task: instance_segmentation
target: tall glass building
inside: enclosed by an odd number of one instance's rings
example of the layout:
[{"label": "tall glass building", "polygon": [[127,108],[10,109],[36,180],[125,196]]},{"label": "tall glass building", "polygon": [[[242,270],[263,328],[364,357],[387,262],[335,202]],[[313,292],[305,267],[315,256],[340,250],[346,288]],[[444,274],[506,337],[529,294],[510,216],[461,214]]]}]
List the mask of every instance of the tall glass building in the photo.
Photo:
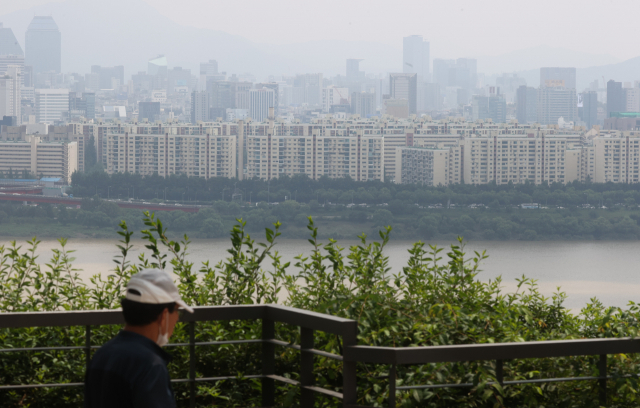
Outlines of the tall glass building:
[{"label": "tall glass building", "polygon": [[51,72],[61,73],[61,34],[53,18],[49,16],[35,16],[28,27],[25,36],[25,64],[32,66],[34,73]]}]

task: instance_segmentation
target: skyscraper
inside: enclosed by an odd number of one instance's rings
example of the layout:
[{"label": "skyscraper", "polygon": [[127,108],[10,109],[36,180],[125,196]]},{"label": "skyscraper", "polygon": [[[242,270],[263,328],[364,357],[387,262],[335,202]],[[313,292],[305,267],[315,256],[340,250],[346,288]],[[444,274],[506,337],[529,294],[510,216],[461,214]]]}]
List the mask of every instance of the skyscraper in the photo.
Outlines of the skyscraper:
[{"label": "skyscraper", "polygon": [[538,122],[545,125],[552,124],[558,124],[558,119],[562,116],[565,122],[575,121],[578,119],[577,96],[574,89],[569,89],[561,87],[546,88],[542,87],[538,92]]},{"label": "skyscraper", "polygon": [[209,120],[209,98],[207,92],[203,92],[193,91],[191,99],[191,123],[195,124],[200,121],[205,121]]},{"label": "skyscraper", "polygon": [[532,123],[537,121],[537,96],[538,90],[535,88],[522,85],[516,90],[516,118],[520,124]]},{"label": "skyscraper", "polygon": [[25,36],[25,64],[32,66],[35,74],[46,72],[50,72],[61,73],[61,34],[55,22],[51,16],[35,16],[28,27]]},{"label": "skyscraper", "polygon": [[217,75],[218,73],[218,64],[216,60],[208,60],[210,61],[204,63],[200,63],[200,77],[204,76],[204,77]]},{"label": "skyscraper", "polygon": [[593,91],[589,91],[581,94],[582,98],[583,107],[582,108],[582,121],[585,122],[587,130],[591,129],[593,126],[598,124],[597,111],[598,100],[597,99],[597,92]]},{"label": "skyscraper", "polygon": [[417,74],[413,73],[392,73],[390,76],[390,95],[391,99],[405,99],[408,101],[409,109],[409,114],[417,114]]},{"label": "skyscraper", "polygon": [[351,96],[351,113],[356,114],[361,116],[359,117],[366,118],[375,115],[376,111],[376,97],[375,93],[359,92],[353,92]]},{"label": "skyscraper", "polygon": [[160,115],[160,102],[139,102],[139,109],[138,120],[141,121],[146,118],[149,122],[153,122],[158,119],[159,119]]},{"label": "skyscraper", "polygon": [[625,91],[622,87],[622,83],[610,79],[607,83],[607,118],[611,117],[611,112],[626,112],[626,96]]},{"label": "skyscraper", "polygon": [[95,65],[91,67],[91,73],[98,75],[99,80],[99,89],[114,89],[117,87],[113,85],[124,85],[124,66],[107,67],[103,67]]},{"label": "skyscraper", "polygon": [[274,90],[274,106],[273,104],[275,117],[279,117],[279,88],[278,83],[274,82],[270,82],[266,83],[257,83],[255,87],[258,89],[263,88],[271,89]]},{"label": "skyscraper", "polygon": [[7,116],[14,116],[19,125],[21,122],[21,82],[20,67],[14,66],[9,66],[4,74],[0,73],[0,117]]},{"label": "skyscraper", "polygon": [[576,68],[570,67],[544,67],[540,69],[540,88],[559,87],[563,87],[569,89],[576,89]]},{"label": "skyscraper", "polygon": [[363,59],[346,59],[346,77],[348,82],[356,81],[360,81],[365,79],[365,73],[359,69],[359,64]]},{"label": "skyscraper", "polygon": [[11,28],[4,28],[2,23],[0,23],[0,56],[4,55],[25,56],[22,49],[13,33]]},{"label": "skyscraper", "polygon": [[403,38],[403,73],[416,73],[418,76],[418,82],[421,83],[430,80],[430,42],[423,40],[422,35],[414,35]]},{"label": "skyscraper", "polygon": [[276,93],[273,89],[265,88],[259,89],[251,89],[249,92],[249,115],[255,122],[262,122],[268,118],[269,114],[269,108],[275,108],[275,97]]}]

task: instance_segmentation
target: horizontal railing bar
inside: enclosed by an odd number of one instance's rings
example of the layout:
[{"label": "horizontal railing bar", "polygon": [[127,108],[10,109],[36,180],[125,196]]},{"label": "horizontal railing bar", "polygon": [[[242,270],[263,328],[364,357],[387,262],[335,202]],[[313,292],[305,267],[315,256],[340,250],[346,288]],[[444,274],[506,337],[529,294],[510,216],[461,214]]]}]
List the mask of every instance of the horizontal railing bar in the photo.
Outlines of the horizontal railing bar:
[{"label": "horizontal railing bar", "polygon": [[343,361],[343,356],[338,355],[320,350],[316,349],[303,349],[300,351],[304,352],[325,357],[336,360]]},{"label": "horizontal railing bar", "polygon": [[[44,347],[22,348],[18,348],[0,349],[0,353],[9,352],[17,352],[36,351],[34,352],[41,351],[45,351],[68,350],[86,350],[86,347],[82,346],[61,346],[57,347]],[[92,346],[92,348],[98,348],[101,346]]]},{"label": "horizontal railing bar", "polygon": [[4,390],[21,389],[49,388],[62,387],[83,386],[85,382],[80,382],[76,383],[63,383],[43,384],[39,384],[17,385],[6,385],[0,386],[0,391]]},{"label": "horizontal railing bar", "polygon": [[304,386],[301,388],[303,388],[319,393],[340,399],[343,399],[343,394],[341,393],[330,390],[315,386]]},{"label": "horizontal railing bar", "polygon": [[300,382],[292,379],[277,375],[266,375],[265,378],[268,378],[281,382],[296,386],[300,386]]},{"label": "horizontal railing bar", "polygon": [[300,346],[296,344],[294,344],[280,340],[276,339],[266,339],[268,340],[264,340],[264,342],[277,345],[279,346],[300,350]]},{"label": "horizontal railing bar", "polygon": [[289,307],[277,305],[269,305],[266,309],[266,318],[279,322],[311,329],[328,333],[342,335],[346,329],[354,329],[357,325],[357,321],[309,311],[301,310]]},{"label": "horizontal railing bar", "polygon": [[178,383],[201,382],[207,382],[218,381],[231,380],[254,379],[259,379],[265,377],[262,375],[246,375],[241,377],[235,376],[208,377],[196,378],[195,380],[189,379],[179,379],[171,380],[172,383]]},{"label": "horizontal railing bar", "polygon": [[[235,340],[223,341],[201,342],[195,342],[194,345],[197,346],[224,345],[229,344],[242,344],[261,343],[265,342],[261,339],[249,339],[247,340]],[[190,346],[190,343],[169,343],[164,347],[175,347]]]},{"label": "horizontal railing bar", "polygon": [[474,361],[479,360],[500,360],[561,357],[629,353],[640,353],[640,339],[620,338],[618,339],[597,339],[545,341],[514,343],[498,343],[399,348],[362,346],[349,346],[344,349],[345,361],[385,364],[408,365],[415,365],[432,363]]}]

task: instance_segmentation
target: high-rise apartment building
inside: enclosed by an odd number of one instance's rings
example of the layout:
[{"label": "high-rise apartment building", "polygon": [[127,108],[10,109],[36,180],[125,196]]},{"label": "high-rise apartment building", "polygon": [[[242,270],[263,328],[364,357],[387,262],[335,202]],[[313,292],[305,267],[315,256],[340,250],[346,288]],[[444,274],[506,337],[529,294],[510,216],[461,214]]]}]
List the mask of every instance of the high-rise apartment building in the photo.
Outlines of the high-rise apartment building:
[{"label": "high-rise apartment building", "polygon": [[607,83],[607,118],[611,117],[611,112],[626,112],[626,98],[625,89],[622,88],[622,83],[610,79]]},{"label": "high-rise apartment building", "polygon": [[273,89],[265,88],[259,89],[251,89],[249,92],[249,116],[255,121],[262,122],[269,118],[269,108],[275,108],[276,94]]},{"label": "high-rise apartment building", "polygon": [[417,114],[417,74],[408,74],[392,73],[390,76],[390,98],[398,100],[403,99],[408,100],[409,114]]},{"label": "high-rise apartment building", "polygon": [[201,121],[203,122],[209,120],[209,98],[206,92],[193,91],[191,95],[191,123],[195,124]]},{"label": "high-rise apartment building", "polygon": [[430,43],[424,40],[421,35],[413,35],[403,38],[403,73],[414,73],[418,75],[417,79],[419,83],[425,82],[430,80]]},{"label": "high-rise apartment building", "polygon": [[69,89],[35,89],[35,96],[36,120],[39,123],[53,124],[58,121],[61,121],[64,116],[68,114],[69,108]]},{"label": "high-rise apartment building", "polygon": [[550,88],[563,87],[569,89],[576,89],[576,68],[570,67],[544,67],[540,69],[540,88]]},{"label": "high-rise apartment building", "polygon": [[538,90],[535,88],[522,85],[516,90],[516,118],[520,124],[537,122],[537,110],[538,98],[537,96]]},{"label": "high-rise apartment building", "polygon": [[351,113],[359,115],[363,118],[367,118],[376,115],[376,97],[375,93],[359,92],[353,92],[351,95]]},{"label": "high-rise apartment building", "polygon": [[599,123],[597,115],[598,103],[597,92],[593,91],[589,91],[581,94],[582,98],[582,115],[581,119],[585,123],[587,130],[591,129],[595,125]]},{"label": "high-rise apartment building", "polygon": [[5,28],[0,21],[0,56],[6,56],[10,55],[17,56],[24,56],[23,51],[14,34],[11,28]]},{"label": "high-rise apartment building", "polygon": [[61,34],[55,22],[51,16],[35,16],[28,27],[25,36],[25,64],[33,67],[34,74],[48,72],[61,73]]},{"label": "high-rise apartment building", "polygon": [[38,177],[50,177],[61,178],[70,183],[72,174],[78,169],[78,151],[76,142],[43,142],[40,137],[33,135],[28,135],[25,140],[15,141],[0,141],[0,171],[7,173],[10,169],[15,172],[19,172],[26,171]]},{"label": "high-rise apartment building", "polygon": [[15,116],[18,123],[19,124],[21,120],[21,82],[22,84],[20,67],[14,66],[8,66],[4,74],[0,72],[0,117],[7,116]]},{"label": "high-rise apartment building", "polygon": [[538,122],[545,125],[554,124],[558,124],[558,119],[562,117],[565,122],[574,122],[578,120],[577,96],[574,89],[559,87],[541,88],[538,92]]}]

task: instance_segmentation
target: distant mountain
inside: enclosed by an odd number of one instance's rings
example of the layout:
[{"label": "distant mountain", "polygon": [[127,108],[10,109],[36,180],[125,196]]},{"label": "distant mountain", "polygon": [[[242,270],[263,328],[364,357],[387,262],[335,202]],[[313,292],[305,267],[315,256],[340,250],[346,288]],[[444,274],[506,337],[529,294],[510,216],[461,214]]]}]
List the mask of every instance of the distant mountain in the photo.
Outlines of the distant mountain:
[{"label": "distant mountain", "polygon": [[619,63],[600,66],[595,66],[578,70],[577,73],[578,86],[580,90],[586,88],[592,81],[597,80],[599,81],[599,86],[603,88],[603,76],[605,81],[614,80],[620,82],[640,80],[640,57],[636,57]]},{"label": "distant mountain", "polygon": [[496,56],[485,56],[477,57],[478,63],[478,71],[489,75],[505,73],[510,73],[538,69],[541,67],[572,67],[581,68],[618,63],[620,60],[610,55],[604,54],[593,54],[580,52],[567,49],[545,46],[540,46],[515,51]]},{"label": "distant mountain", "polygon": [[[63,53],[62,59],[63,71],[89,73],[91,65],[125,65],[127,76],[140,70],[146,70],[147,60],[160,54],[166,55],[170,66],[180,66],[191,69],[196,75],[200,63],[210,59],[217,59],[221,71],[236,73],[250,72],[259,78],[271,74],[291,74],[309,72],[322,72],[326,74],[344,74],[346,70],[345,58],[363,58],[362,68],[374,72],[385,72],[401,65],[401,50],[382,44],[370,42],[322,41],[282,46],[258,44],[239,36],[212,29],[202,29],[180,25],[161,14],[142,0],[70,0],[60,3],[51,3],[0,16],[4,26],[12,28],[19,41],[24,45],[24,33],[34,15],[52,15],[62,33]],[[212,16],[212,25],[219,18],[223,16]]]}]

